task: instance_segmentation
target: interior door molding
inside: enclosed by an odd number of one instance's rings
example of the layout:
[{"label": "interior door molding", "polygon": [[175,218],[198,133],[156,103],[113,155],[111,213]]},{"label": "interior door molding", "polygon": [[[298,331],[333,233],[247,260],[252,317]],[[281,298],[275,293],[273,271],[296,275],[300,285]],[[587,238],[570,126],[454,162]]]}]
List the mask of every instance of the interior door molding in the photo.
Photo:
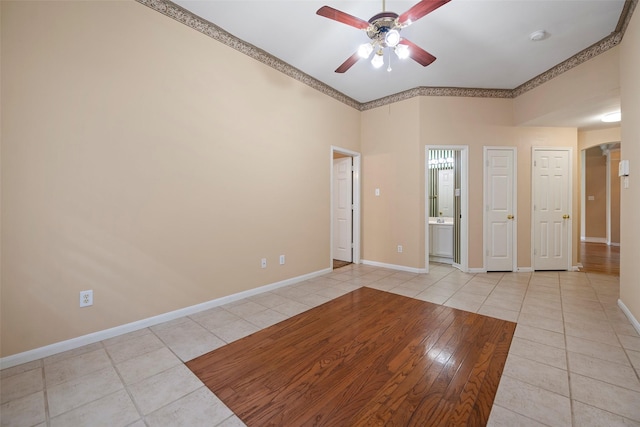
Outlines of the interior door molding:
[{"label": "interior door molding", "polygon": [[329,169],[330,171],[330,207],[329,211],[330,219],[330,251],[329,266],[333,266],[333,229],[334,225],[333,212],[333,201],[334,193],[333,183],[334,179],[333,172],[333,163],[334,153],[342,154],[353,158],[353,191],[352,195],[353,199],[353,220],[352,231],[353,235],[352,239],[353,247],[352,258],[354,264],[359,264],[361,260],[360,257],[361,250],[360,246],[361,238],[361,193],[360,189],[361,185],[360,179],[361,173],[361,155],[360,153],[332,145],[330,149]]}]

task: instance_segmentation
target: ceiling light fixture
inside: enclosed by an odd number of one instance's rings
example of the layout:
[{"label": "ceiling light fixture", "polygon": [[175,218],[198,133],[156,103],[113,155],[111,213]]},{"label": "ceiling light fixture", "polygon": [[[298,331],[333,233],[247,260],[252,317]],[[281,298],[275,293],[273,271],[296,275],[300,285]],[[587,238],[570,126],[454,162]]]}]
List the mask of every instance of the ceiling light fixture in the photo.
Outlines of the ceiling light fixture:
[{"label": "ceiling light fixture", "polygon": [[532,32],[529,36],[530,40],[533,41],[540,41],[545,39],[546,37],[547,39],[547,34],[545,30],[539,30]]},{"label": "ceiling light fixture", "polygon": [[368,43],[360,45],[358,50],[358,54],[361,58],[365,59],[369,57],[373,50],[373,46],[369,43]]},{"label": "ceiling light fixture", "polygon": [[374,56],[372,59],[371,63],[374,67],[375,68],[379,68],[383,66],[384,64],[383,54],[383,50],[381,48]]},{"label": "ceiling light fixture", "polygon": [[400,41],[400,36],[399,32],[395,29],[386,32],[385,37],[385,41],[386,45],[390,47],[394,47],[397,46]]},{"label": "ceiling light fixture", "polygon": [[400,59],[404,59],[408,58],[410,53],[409,48],[407,45],[402,44],[398,44],[394,49],[394,51],[398,57]]},{"label": "ceiling light fixture", "polygon": [[620,122],[621,120],[621,113],[622,112],[618,111],[617,112],[613,112],[606,114],[601,118],[602,122],[610,123],[615,122]]}]

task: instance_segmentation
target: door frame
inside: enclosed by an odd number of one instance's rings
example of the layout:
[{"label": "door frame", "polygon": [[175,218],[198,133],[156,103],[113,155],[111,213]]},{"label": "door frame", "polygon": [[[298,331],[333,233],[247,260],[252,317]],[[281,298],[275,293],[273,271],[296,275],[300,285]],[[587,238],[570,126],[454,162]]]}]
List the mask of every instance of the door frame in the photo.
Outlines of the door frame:
[{"label": "door frame", "polygon": [[567,221],[567,260],[566,271],[572,271],[576,270],[572,265],[573,253],[573,185],[574,181],[573,176],[573,172],[574,168],[573,161],[574,156],[572,147],[555,147],[533,146],[531,152],[531,209],[530,213],[531,223],[531,244],[530,248],[531,260],[531,269],[535,272],[535,235],[536,231],[534,206],[535,202],[535,167],[534,169],[535,153],[538,151],[566,151],[568,154],[568,189],[567,194],[568,202],[569,218]]},{"label": "door frame", "polygon": [[460,264],[452,263],[453,266],[464,272],[468,272],[468,168],[468,158],[469,146],[465,145],[425,145],[424,162],[425,185],[423,193],[425,213],[423,221],[425,232],[424,248],[425,254],[425,272],[429,273],[429,196],[428,192],[429,186],[429,150],[458,150],[461,154],[461,172],[460,170],[461,184],[460,205],[462,219],[460,226]]},{"label": "door frame", "polygon": [[518,223],[517,186],[517,147],[499,146],[483,146],[483,207],[484,205],[483,214],[483,262],[484,270],[487,271],[486,248],[487,240],[488,236],[487,232],[488,224],[488,219],[486,214],[488,202],[487,198],[488,194],[488,181],[487,177],[488,167],[488,150],[499,150],[512,151],[513,159],[513,181],[512,196],[513,212],[515,219],[513,220],[512,241],[512,272],[518,271],[517,262],[517,227]]},{"label": "door frame", "polygon": [[360,189],[361,163],[361,155],[360,153],[332,145],[330,149],[329,169],[330,173],[330,202],[329,206],[330,218],[330,238],[329,245],[330,251],[329,266],[332,267],[333,263],[333,228],[334,224],[333,211],[334,183],[333,168],[333,163],[334,153],[352,157],[353,161],[352,186],[353,207],[352,212],[352,259],[354,264],[360,264],[361,218],[361,193]]}]

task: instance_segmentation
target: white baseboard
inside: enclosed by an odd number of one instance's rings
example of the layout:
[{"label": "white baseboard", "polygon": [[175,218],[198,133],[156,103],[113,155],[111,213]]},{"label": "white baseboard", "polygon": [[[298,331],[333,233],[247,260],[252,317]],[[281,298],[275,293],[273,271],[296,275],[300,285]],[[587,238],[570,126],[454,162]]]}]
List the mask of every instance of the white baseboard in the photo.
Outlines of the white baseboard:
[{"label": "white baseboard", "polygon": [[382,263],[378,262],[365,260],[361,260],[361,263],[367,265],[384,268],[408,272],[420,274],[427,273],[426,269],[422,268],[416,268],[398,265]]},{"label": "white baseboard", "polygon": [[190,315],[222,305],[275,289],[304,281],[331,272],[331,267],[318,271],[277,282],[191,306],[148,318],[100,331],[78,337],[20,353],[0,358],[0,369],[8,368],[70,350],[149,327],[182,317]]},{"label": "white baseboard", "polygon": [[487,272],[485,268],[469,268],[468,271],[468,273],[473,274],[485,273]]},{"label": "white baseboard", "polygon": [[530,273],[534,272],[534,269],[531,267],[517,267],[517,272],[525,272]]},{"label": "white baseboard", "polygon": [[608,242],[606,237],[581,237],[581,241],[587,243],[603,243],[607,244]]},{"label": "white baseboard", "polygon": [[618,303],[618,305],[620,308],[624,313],[636,331],[640,334],[640,323],[633,315],[623,302],[619,298]]}]

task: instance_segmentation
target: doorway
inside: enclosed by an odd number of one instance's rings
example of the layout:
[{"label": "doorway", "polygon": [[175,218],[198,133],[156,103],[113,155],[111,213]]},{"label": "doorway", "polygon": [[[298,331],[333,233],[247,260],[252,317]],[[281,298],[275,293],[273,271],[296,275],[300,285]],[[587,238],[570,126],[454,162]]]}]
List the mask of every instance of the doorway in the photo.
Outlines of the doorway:
[{"label": "doorway", "polygon": [[605,273],[619,275],[620,241],[620,203],[621,183],[618,174],[618,167],[620,160],[620,142],[613,142],[597,145],[581,150],[581,198],[579,265],[580,271]]},{"label": "doorway", "polygon": [[360,258],[360,153],[332,146],[331,151],[330,182],[330,216],[331,220],[330,255],[330,266],[335,269],[351,263],[359,264]]},{"label": "doorway", "polygon": [[450,264],[464,272],[468,271],[467,249],[468,243],[468,146],[451,146],[425,146],[425,271],[429,273],[429,262],[442,262]]}]

